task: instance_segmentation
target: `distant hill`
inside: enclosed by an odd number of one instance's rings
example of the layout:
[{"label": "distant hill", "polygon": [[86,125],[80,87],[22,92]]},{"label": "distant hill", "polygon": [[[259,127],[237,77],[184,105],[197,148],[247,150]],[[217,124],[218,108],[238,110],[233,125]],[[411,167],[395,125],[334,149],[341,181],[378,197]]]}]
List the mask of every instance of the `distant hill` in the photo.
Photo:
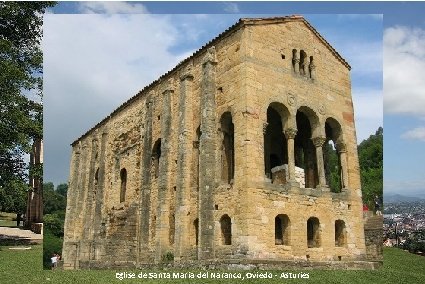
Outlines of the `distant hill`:
[{"label": "distant hill", "polygon": [[424,198],[419,197],[409,196],[398,194],[385,194],[385,191],[384,193],[384,203],[388,203],[403,202],[411,202],[425,200]]}]

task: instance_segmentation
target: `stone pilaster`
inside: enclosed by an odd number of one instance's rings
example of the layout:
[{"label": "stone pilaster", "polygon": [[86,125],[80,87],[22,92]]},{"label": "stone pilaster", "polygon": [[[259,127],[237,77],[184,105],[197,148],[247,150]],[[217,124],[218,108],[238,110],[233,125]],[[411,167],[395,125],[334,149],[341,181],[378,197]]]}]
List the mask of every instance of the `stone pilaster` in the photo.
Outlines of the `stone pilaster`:
[{"label": "stone pilaster", "polygon": [[76,214],[77,218],[75,226],[73,239],[79,240],[82,236],[82,232],[83,224],[82,219],[84,215],[83,213],[85,205],[86,195],[87,187],[86,189],[88,168],[87,161],[89,156],[87,142],[82,142],[82,148],[81,152],[82,157],[80,165],[79,170],[78,184],[76,190],[77,197],[76,199],[77,203],[76,210]]},{"label": "stone pilaster", "polygon": [[94,179],[96,168],[96,163],[98,152],[97,154],[98,148],[98,142],[96,137],[92,141],[90,159],[90,163],[88,177],[87,195],[85,207],[84,209],[85,211],[83,224],[84,228],[82,234],[84,240],[92,240],[92,232],[94,224],[93,225],[94,202],[95,190]]},{"label": "stone pilaster", "polygon": [[79,173],[80,155],[80,151],[78,146],[74,146],[71,162],[70,171],[69,186],[67,194],[67,203],[65,223],[64,226],[65,226],[64,231],[65,232],[64,237],[65,241],[73,239],[74,223],[74,219],[77,200],[77,191],[76,193],[78,183]]},{"label": "stone pilaster", "polygon": [[341,186],[342,190],[346,190],[347,189],[349,185],[348,176],[347,157],[346,152],[347,152],[345,143],[341,142],[340,142],[336,144],[336,148],[338,152],[339,156],[340,163],[341,169]]},{"label": "stone pilaster", "polygon": [[79,144],[73,147],[71,159],[70,171],[69,186],[67,194],[67,203],[65,220],[64,229],[64,242],[62,254],[64,262],[64,267],[71,268],[75,268],[76,255],[74,254],[75,249],[75,244],[71,244],[74,238],[75,220],[77,201],[78,194],[77,190],[77,186],[79,181],[80,153]]},{"label": "stone pilaster", "polygon": [[317,165],[319,181],[319,187],[325,188],[328,187],[326,183],[325,173],[324,166],[323,151],[322,147],[326,140],[326,138],[324,137],[319,136],[317,137],[312,138],[312,141],[316,149],[316,153]]},{"label": "stone pilaster", "polygon": [[169,179],[170,173],[169,164],[170,156],[171,136],[170,138],[171,130],[171,97],[174,92],[170,84],[163,92],[162,110],[161,119],[161,156],[159,161],[158,198],[156,230],[156,248],[155,261],[160,262],[163,254],[164,254],[169,246],[169,237],[168,235],[170,226],[169,221],[169,202],[170,202],[168,194],[169,188]]},{"label": "stone pilaster", "polygon": [[142,145],[142,153],[141,162],[142,166],[141,177],[142,182],[140,194],[139,207],[138,237],[139,249],[137,263],[145,262],[148,256],[149,246],[150,218],[151,196],[151,168],[152,146],[152,123],[153,109],[152,94],[147,99],[145,116],[143,121],[145,122],[144,127],[144,133]]},{"label": "stone pilaster", "polygon": [[201,134],[200,141],[199,192],[199,236],[198,259],[210,259],[214,258],[214,245],[213,192],[215,185],[215,171],[216,139],[216,121],[215,117],[216,113],[215,90],[216,90],[215,81],[215,67],[217,63],[215,56],[215,48],[211,47],[207,52],[202,65],[201,94]]},{"label": "stone pilaster", "polygon": [[100,232],[101,228],[102,216],[102,210],[104,202],[104,197],[105,175],[105,165],[106,151],[108,135],[107,131],[104,131],[102,134],[100,146],[100,151],[98,165],[99,165],[98,180],[97,185],[95,185],[95,198],[94,221],[94,225],[93,238],[94,240],[98,239]]},{"label": "stone pilaster", "polygon": [[190,229],[189,225],[191,222],[189,213],[190,207],[190,197],[191,179],[193,175],[191,165],[193,157],[193,133],[192,116],[193,118],[192,101],[193,75],[191,74],[191,70],[189,68],[181,74],[180,79],[179,113],[178,126],[178,153],[177,176],[176,203],[176,218],[180,225],[175,227],[175,261],[183,260],[187,254],[190,247]]},{"label": "stone pilaster", "polygon": [[295,161],[294,140],[297,133],[297,129],[293,128],[287,128],[284,133],[286,137],[287,141],[287,147],[288,165],[288,169],[289,183],[294,183],[296,182],[295,177]]}]

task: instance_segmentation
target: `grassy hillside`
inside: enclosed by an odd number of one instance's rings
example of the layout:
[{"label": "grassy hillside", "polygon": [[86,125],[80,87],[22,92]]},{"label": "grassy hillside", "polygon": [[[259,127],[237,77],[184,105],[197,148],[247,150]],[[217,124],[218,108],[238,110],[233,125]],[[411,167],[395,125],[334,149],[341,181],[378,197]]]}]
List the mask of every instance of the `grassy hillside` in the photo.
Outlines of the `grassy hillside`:
[{"label": "grassy hillside", "polygon": [[[425,276],[425,258],[420,256],[413,255],[398,249],[390,248],[386,248],[384,252],[384,265],[382,269],[374,271],[304,271],[309,273],[309,279],[289,279],[279,278],[282,272],[278,271],[270,271],[274,275],[273,279],[246,279],[243,281],[224,279],[205,279],[201,281],[198,279],[159,279],[153,280],[129,279],[119,280],[115,278],[115,272],[130,272],[129,270],[87,271],[50,271],[48,270],[42,271],[42,250],[41,246],[33,246],[31,250],[23,250],[19,251],[13,250],[0,246],[0,267],[1,283],[17,283],[17,278],[22,283],[115,283],[202,283],[282,283],[288,281],[292,283],[382,283],[388,284],[395,283],[422,283]],[[241,271],[242,275],[246,275],[247,271]],[[190,271],[197,274],[201,271]],[[141,271],[133,271],[137,275]],[[290,272],[296,273],[299,271],[291,271]]]}]

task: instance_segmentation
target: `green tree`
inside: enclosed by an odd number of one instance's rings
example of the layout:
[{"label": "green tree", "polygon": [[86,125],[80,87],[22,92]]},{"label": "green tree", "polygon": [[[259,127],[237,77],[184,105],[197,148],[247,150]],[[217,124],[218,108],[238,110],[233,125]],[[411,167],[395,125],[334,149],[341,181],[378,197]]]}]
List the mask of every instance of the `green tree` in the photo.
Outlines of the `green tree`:
[{"label": "green tree", "polygon": [[65,184],[59,184],[56,189],[56,192],[61,195],[65,197],[66,198],[67,196],[68,184],[64,183]]},{"label": "green tree", "polygon": [[46,8],[54,5],[54,2],[0,2],[0,91],[1,95],[0,106],[0,205],[4,210],[16,212],[26,200],[24,193],[27,189],[28,166],[24,155],[30,153],[32,141],[36,138],[42,138],[42,53],[40,47],[40,43],[42,35],[42,16]]},{"label": "green tree", "polygon": [[66,197],[60,194],[56,191],[55,192],[53,183],[49,182],[43,184],[43,198],[44,214],[51,214],[57,211],[65,211],[66,207]]},{"label": "green tree", "polygon": [[326,143],[323,148],[325,168],[325,171],[326,179],[330,188],[332,192],[341,192],[341,182],[339,164],[339,160],[337,152],[330,143]]},{"label": "green tree", "polygon": [[375,196],[378,196],[382,201],[383,189],[383,128],[379,127],[375,134],[370,136],[369,138],[361,142],[358,148],[362,188],[363,198],[363,202],[367,204],[372,208]]}]

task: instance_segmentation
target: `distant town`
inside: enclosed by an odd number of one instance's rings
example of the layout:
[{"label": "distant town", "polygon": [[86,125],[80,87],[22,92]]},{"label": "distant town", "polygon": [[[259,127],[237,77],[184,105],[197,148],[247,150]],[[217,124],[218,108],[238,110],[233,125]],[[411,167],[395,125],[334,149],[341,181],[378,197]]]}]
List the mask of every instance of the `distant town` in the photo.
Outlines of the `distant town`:
[{"label": "distant town", "polygon": [[383,232],[384,246],[393,247],[397,247],[419,255],[425,256],[425,199],[412,199],[400,201],[391,200],[391,202],[384,202],[383,219]]}]

